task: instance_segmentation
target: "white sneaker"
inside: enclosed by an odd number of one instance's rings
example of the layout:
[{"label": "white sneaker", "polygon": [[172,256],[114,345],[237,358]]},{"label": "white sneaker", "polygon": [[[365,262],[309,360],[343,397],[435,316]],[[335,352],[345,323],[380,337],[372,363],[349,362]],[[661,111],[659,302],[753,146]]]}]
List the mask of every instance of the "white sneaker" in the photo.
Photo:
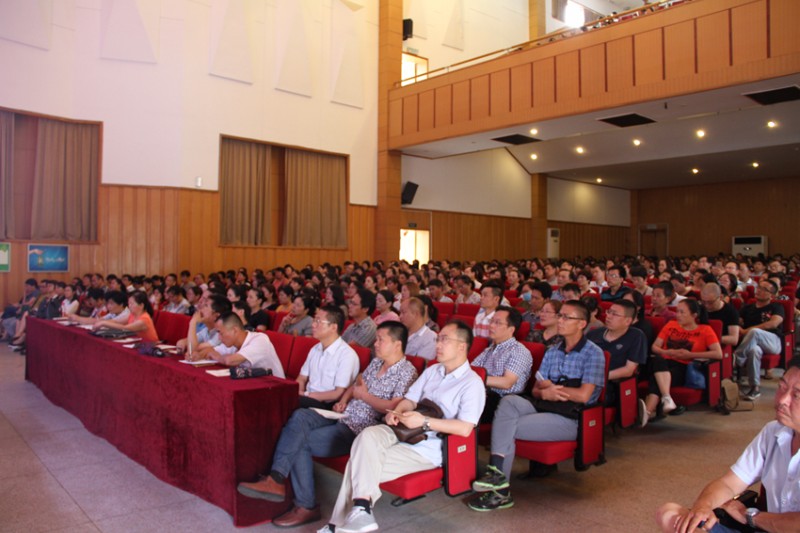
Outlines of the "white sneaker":
[{"label": "white sneaker", "polygon": [[378,525],[373,515],[360,506],[354,506],[346,518],[345,524],[343,526],[335,528],[337,532],[346,533],[362,533],[378,530]]},{"label": "white sneaker", "polygon": [[649,420],[649,414],[646,405],[645,401],[639,398],[638,403],[639,424],[641,428],[644,428],[647,424]]},{"label": "white sneaker", "polygon": [[677,408],[677,406],[674,401],[670,396],[665,396],[661,398],[662,408],[662,413],[667,414]]}]

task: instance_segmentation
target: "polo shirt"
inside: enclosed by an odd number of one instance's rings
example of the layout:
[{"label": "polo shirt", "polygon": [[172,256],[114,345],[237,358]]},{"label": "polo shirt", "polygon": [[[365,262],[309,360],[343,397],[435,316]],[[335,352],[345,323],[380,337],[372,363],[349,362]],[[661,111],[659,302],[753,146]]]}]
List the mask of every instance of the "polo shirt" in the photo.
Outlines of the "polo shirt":
[{"label": "polo shirt", "polygon": [[408,355],[413,355],[422,357],[427,360],[432,360],[436,358],[436,344],[437,334],[424,324],[421,328],[414,333],[409,335],[405,352]]},{"label": "polo shirt", "polygon": [[321,342],[312,347],[305,362],[300,371],[300,375],[309,377],[305,388],[309,392],[325,392],[333,390],[339,387],[346,388],[353,384],[358,373],[359,367],[359,360],[355,351],[340,337],[324,350]]},{"label": "polo shirt", "polygon": [[271,369],[274,376],[281,378],[285,378],[285,374],[282,365],[272,344],[268,336],[262,333],[252,332],[248,332],[246,337],[241,347],[236,352],[247,360],[253,368]]}]

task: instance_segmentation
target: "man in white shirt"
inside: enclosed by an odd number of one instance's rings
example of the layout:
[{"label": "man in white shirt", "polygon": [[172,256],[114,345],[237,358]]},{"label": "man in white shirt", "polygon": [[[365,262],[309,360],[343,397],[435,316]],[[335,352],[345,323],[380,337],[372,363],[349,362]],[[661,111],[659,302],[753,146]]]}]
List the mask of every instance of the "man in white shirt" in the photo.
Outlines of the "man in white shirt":
[{"label": "man in white shirt", "polygon": [[453,303],[453,300],[449,297],[444,295],[444,286],[441,280],[437,279],[431,279],[428,285],[428,294],[434,302]]},{"label": "man in white shirt", "polygon": [[[239,317],[231,312],[219,318],[216,323],[216,327],[220,335],[221,343],[230,348],[235,348],[236,352],[226,355],[222,355],[212,349],[204,352],[205,356],[215,360],[222,365],[233,367],[245,364],[253,368],[261,368],[267,370],[271,370],[273,375],[280,378],[285,378],[284,370],[275,350],[268,336],[262,333],[246,331]],[[200,357],[193,354],[189,359]]]},{"label": "man in white shirt", "polygon": [[419,356],[427,360],[433,360],[436,356],[436,333],[425,325],[425,304],[417,298],[411,298],[402,302],[401,301],[400,320],[405,325],[409,332],[408,340],[405,354]]},{"label": "man in white shirt", "polygon": [[[775,397],[776,420],[767,424],[751,443],[733,466],[721,477],[708,483],[690,509],[675,503],[666,503],[659,508],[656,519],[662,530],[666,532],[685,533],[699,528],[716,533],[742,531],[719,524],[714,508],[725,510],[730,518],[742,525],[746,524],[754,531],[776,532],[785,531],[796,531],[800,520],[800,462],[797,457],[800,452],[800,358],[796,357],[788,363],[788,368],[781,379]],[[766,491],[767,506],[763,512],[756,508],[747,508],[736,497],[759,480]]]}]

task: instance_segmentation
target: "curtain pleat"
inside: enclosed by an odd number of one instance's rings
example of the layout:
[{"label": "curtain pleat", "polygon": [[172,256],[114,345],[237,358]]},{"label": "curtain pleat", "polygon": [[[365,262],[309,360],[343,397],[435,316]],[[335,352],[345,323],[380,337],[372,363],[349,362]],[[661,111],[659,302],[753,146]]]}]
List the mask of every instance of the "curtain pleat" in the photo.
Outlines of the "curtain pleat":
[{"label": "curtain pleat", "polygon": [[263,245],[270,244],[270,228],[269,204],[271,147],[262,143],[245,142],[232,139],[223,139],[221,152],[220,199],[220,235],[222,244],[255,245]]},{"label": "curtain pleat", "polygon": [[13,203],[13,181],[14,121],[14,114],[6,111],[0,111],[0,238],[5,239],[11,237],[14,232]]}]

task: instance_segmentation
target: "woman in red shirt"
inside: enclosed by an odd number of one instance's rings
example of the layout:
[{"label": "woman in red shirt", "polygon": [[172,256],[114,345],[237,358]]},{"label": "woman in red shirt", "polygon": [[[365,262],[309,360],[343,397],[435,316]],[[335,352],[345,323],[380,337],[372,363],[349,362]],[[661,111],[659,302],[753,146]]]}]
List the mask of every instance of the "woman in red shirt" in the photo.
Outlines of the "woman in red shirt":
[{"label": "woman in red shirt", "polygon": [[707,325],[708,320],[705,308],[694,299],[686,299],[677,304],[676,319],[664,325],[652,346],[651,375],[648,394],[646,400],[640,400],[640,421],[642,428],[655,413],[660,399],[663,413],[667,414],[677,408],[669,392],[673,383],[679,386],[684,384],[688,365],[696,359],[723,359],[719,340],[711,327]]}]

